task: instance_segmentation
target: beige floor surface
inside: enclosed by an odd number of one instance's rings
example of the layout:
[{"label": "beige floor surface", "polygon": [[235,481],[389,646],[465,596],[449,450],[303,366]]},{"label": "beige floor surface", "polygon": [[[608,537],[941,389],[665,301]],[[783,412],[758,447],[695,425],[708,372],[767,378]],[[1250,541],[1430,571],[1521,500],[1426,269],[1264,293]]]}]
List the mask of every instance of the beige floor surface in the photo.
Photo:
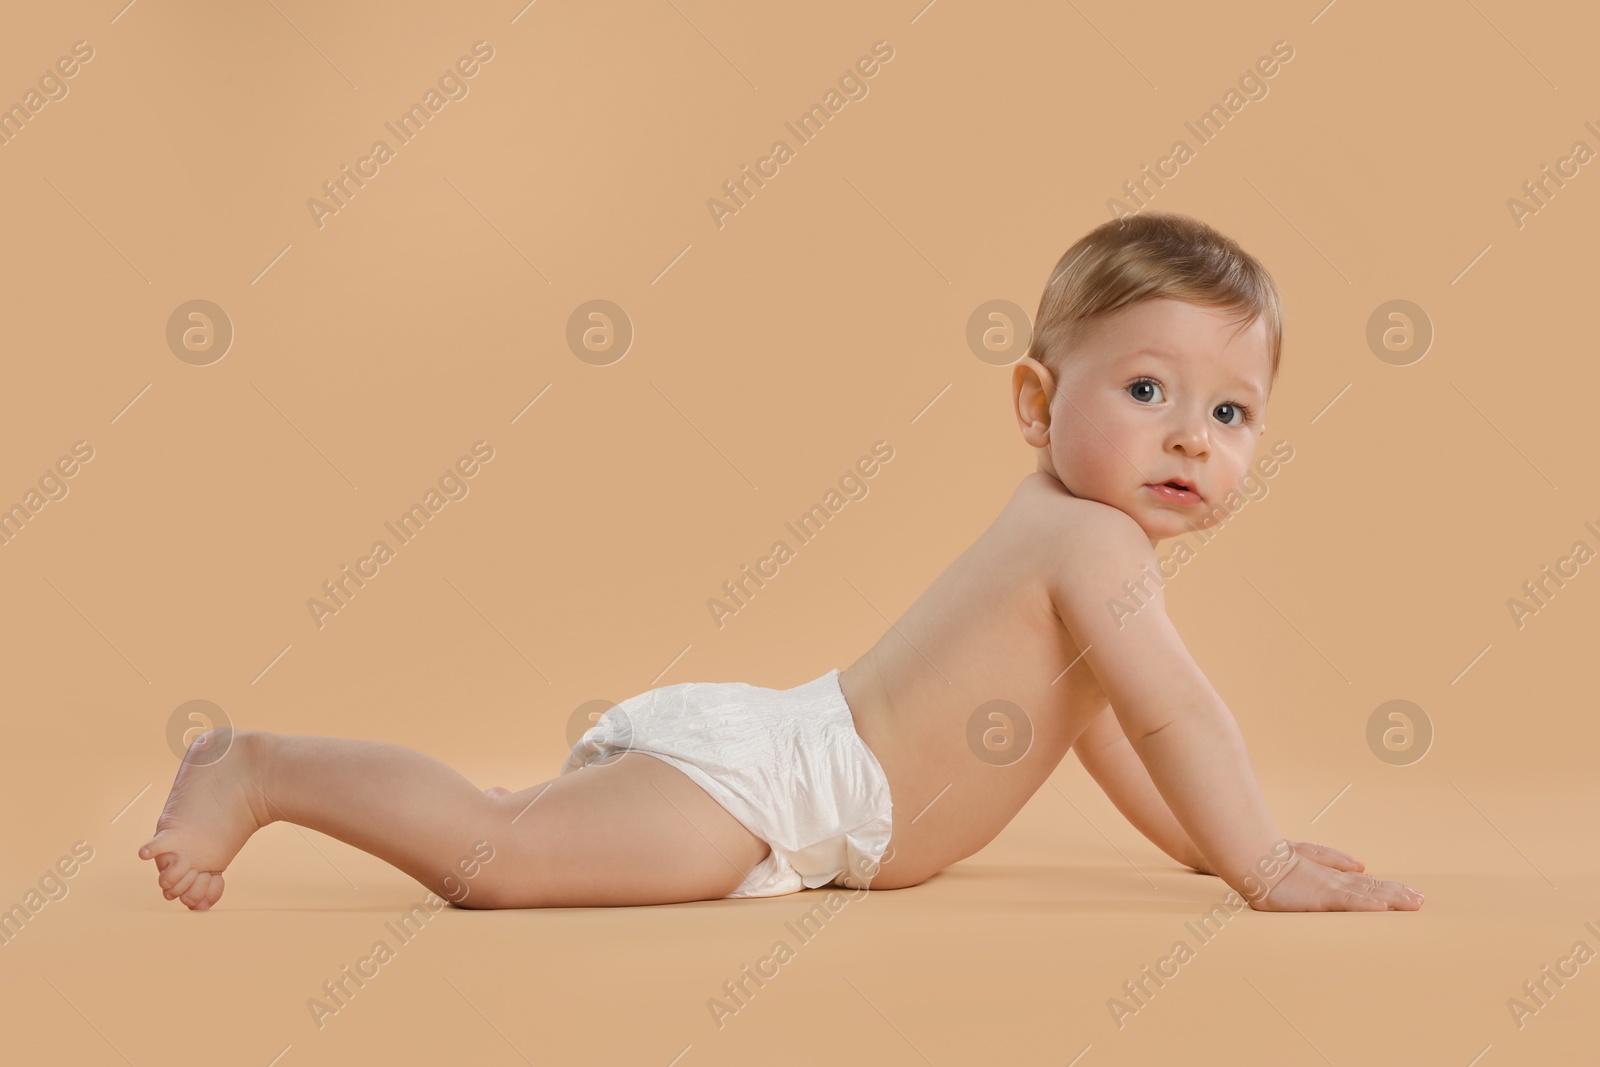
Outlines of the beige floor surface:
[{"label": "beige floor surface", "polygon": [[[190,913],[158,896],[148,868],[130,856],[158,804],[152,791],[92,836],[95,855],[5,947],[0,981],[14,1063],[163,1064],[473,1063],[800,1064],[848,1057],[884,1064],[1141,1064],[1163,1062],[1298,1064],[1574,1064],[1594,1062],[1595,969],[1568,960],[1575,942],[1600,945],[1600,881],[1592,846],[1576,852],[1539,812],[1594,804],[1593,795],[1487,794],[1473,799],[1496,812],[1492,823],[1458,793],[1354,785],[1316,819],[1284,820],[1291,837],[1341,844],[1382,875],[1406,879],[1429,895],[1419,913],[1275,914],[1229,910],[1223,882],[1174,867],[1125,824],[1071,758],[1005,833],[982,852],[914,889],[861,894],[821,889],[783,897],[638,908],[492,912],[427,907],[423,888],[377,861],[317,833],[277,824],[256,837],[232,868],[226,898],[212,913]],[[1522,990],[1548,967],[1577,971],[1539,1005]],[[1299,790],[1274,793],[1275,805],[1315,814],[1330,798]],[[337,1001],[322,989],[349,969],[371,975]],[[1515,996],[1534,1010],[1517,1016],[1506,1005]],[[1514,846],[1496,828],[1515,827]]]}]

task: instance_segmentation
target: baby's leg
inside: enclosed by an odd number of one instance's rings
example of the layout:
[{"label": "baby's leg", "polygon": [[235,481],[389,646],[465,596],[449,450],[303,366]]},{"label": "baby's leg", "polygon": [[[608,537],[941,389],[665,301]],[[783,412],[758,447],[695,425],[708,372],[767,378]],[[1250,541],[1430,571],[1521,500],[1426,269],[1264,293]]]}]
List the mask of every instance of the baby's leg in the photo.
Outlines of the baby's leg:
[{"label": "baby's leg", "polygon": [[[627,753],[517,793],[489,797],[442,762],[398,745],[374,741],[234,731],[215,730],[201,736],[186,756],[154,834],[139,855],[157,861],[163,890],[192,908],[207,909],[222,895],[222,871],[255,829],[272,821],[286,821],[324,832],[386,860],[441,896],[467,907],[525,907],[654,904],[724,897],[770,849],[680,771],[645,754]],[[208,762],[203,753],[223,749],[227,755]]]}]

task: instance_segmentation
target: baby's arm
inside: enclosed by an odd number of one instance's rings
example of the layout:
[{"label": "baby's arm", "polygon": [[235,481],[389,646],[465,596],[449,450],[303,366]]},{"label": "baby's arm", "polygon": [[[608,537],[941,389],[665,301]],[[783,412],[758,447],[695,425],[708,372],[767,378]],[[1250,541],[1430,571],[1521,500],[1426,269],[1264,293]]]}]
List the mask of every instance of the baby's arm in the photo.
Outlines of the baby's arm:
[{"label": "baby's arm", "polygon": [[1146,768],[1133,748],[1111,708],[1107,707],[1087,725],[1073,744],[1073,748],[1085,769],[1129,822],[1170,857],[1183,865],[1208,873],[1204,858],[1174,815],[1152,781]]},{"label": "baby's arm", "polygon": [[[1109,705],[1080,734],[1073,746],[1079,760],[1129,822],[1173,859],[1201,873],[1212,874],[1204,858],[1177,820],[1149,776],[1148,771],[1129,742]],[[1295,854],[1339,871],[1364,872],[1363,862],[1339,849],[1310,842],[1293,841]]]},{"label": "baby's arm", "polygon": [[[1067,536],[1059,538],[1060,554],[1046,582],[1055,609],[1098,679],[1127,738],[1163,799],[1211,869],[1256,908],[1275,910],[1415,909],[1421,902],[1403,885],[1303,861],[1273,822],[1252,771],[1242,736],[1229,710],[1191,657],[1166,614],[1161,589],[1146,580],[1142,606],[1132,613],[1110,611],[1112,604],[1131,605],[1127,587],[1155,572],[1157,564],[1148,537],[1128,514],[1085,500],[1073,506]],[[1289,883],[1276,897],[1267,899],[1281,883]]]}]

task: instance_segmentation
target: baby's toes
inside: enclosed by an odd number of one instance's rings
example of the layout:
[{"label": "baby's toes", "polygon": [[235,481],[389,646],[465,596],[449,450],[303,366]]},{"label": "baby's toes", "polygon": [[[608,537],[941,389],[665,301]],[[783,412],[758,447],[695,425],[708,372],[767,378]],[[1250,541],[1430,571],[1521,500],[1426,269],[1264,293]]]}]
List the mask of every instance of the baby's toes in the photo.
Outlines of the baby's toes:
[{"label": "baby's toes", "polygon": [[197,908],[205,899],[209,890],[212,877],[211,872],[200,872],[186,892],[180,893],[180,898],[185,905],[191,909]]},{"label": "baby's toes", "polygon": [[185,874],[187,869],[176,852],[166,852],[154,858],[158,868],[158,882],[164,888],[170,888]]},{"label": "baby's toes", "polygon": [[181,876],[170,882],[164,881],[164,894],[168,900],[178,897],[190,889],[202,873],[197,868],[188,868]]}]

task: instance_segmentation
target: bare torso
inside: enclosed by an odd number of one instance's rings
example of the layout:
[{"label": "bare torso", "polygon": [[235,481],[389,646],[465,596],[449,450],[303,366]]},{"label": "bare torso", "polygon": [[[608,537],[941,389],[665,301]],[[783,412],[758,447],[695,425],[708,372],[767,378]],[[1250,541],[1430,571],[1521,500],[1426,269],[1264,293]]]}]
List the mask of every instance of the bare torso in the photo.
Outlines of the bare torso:
[{"label": "bare torso", "polygon": [[[840,684],[860,735],[885,769],[893,800],[893,831],[885,861],[871,885],[884,890],[912,885],[982,848],[1012,819],[1056,767],[1086,724],[1108,706],[1103,691],[1052,606],[1045,580],[1052,558],[1060,559],[1059,538],[1070,535],[1074,508],[1084,506],[1047,473],[1027,475],[992,525],[950,565],[867,652],[840,673]],[[999,704],[978,710],[991,701],[1007,701],[1022,713]]]}]

